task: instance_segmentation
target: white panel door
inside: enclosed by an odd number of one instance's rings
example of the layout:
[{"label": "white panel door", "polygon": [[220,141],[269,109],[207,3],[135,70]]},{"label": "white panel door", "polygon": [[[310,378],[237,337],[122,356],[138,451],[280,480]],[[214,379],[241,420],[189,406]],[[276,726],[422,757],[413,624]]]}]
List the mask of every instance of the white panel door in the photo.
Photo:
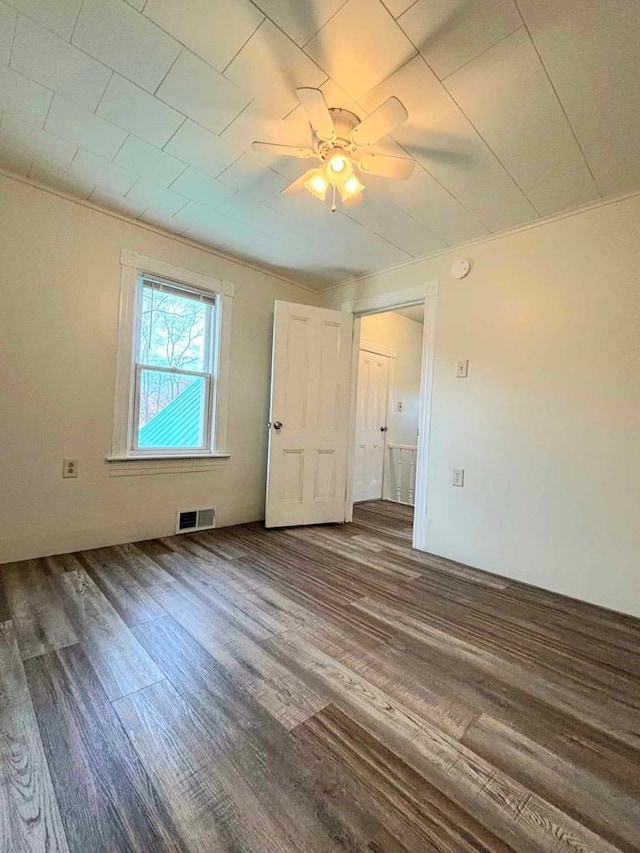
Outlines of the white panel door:
[{"label": "white panel door", "polygon": [[383,480],[385,445],[386,441],[390,364],[390,357],[362,350],[359,354],[359,363],[357,392],[355,469],[354,492],[354,501],[379,500],[383,495]]},{"label": "white panel door", "polygon": [[349,434],[351,360],[353,314],[277,301],[275,308],[266,510],[265,521],[267,527],[299,525],[344,521],[346,505],[346,476]]}]

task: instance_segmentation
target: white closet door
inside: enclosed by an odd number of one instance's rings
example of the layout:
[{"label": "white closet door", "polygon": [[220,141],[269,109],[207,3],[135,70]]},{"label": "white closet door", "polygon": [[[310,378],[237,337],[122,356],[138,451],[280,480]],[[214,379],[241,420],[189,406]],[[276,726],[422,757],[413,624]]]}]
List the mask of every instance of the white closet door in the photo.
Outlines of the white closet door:
[{"label": "white closet door", "polygon": [[385,445],[386,441],[390,364],[390,357],[361,350],[359,356],[358,389],[357,399],[354,501],[376,500],[382,498]]}]

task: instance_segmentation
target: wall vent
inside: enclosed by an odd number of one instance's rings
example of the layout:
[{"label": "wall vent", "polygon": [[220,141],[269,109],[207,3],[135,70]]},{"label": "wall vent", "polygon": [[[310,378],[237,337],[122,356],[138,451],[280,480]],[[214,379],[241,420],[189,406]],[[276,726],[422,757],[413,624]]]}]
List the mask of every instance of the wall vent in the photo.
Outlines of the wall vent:
[{"label": "wall vent", "polygon": [[210,529],[215,527],[215,508],[205,508],[205,509],[182,511],[177,513],[176,530],[176,534],[196,531]]}]

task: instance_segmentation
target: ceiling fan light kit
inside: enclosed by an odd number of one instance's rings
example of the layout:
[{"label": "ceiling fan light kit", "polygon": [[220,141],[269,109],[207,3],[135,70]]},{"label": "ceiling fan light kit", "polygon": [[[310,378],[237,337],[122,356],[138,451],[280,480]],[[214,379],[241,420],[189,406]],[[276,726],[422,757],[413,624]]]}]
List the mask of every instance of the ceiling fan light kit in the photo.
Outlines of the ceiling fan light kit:
[{"label": "ceiling fan light kit", "polygon": [[366,150],[408,119],[408,112],[395,96],[388,99],[362,121],[351,111],[340,108],[328,108],[323,94],[319,89],[299,88],[297,94],[307,114],[313,133],[313,147],[289,146],[256,141],[252,145],[253,150],[279,156],[291,156],[303,159],[316,158],[320,164],[309,170],[282,191],[286,196],[304,189],[324,203],[328,190],[331,190],[332,201],[331,210],[335,212],[337,196],[346,207],[362,202],[365,187],[358,177],[358,173],[388,178],[406,180],[411,174],[415,165],[413,160]]}]

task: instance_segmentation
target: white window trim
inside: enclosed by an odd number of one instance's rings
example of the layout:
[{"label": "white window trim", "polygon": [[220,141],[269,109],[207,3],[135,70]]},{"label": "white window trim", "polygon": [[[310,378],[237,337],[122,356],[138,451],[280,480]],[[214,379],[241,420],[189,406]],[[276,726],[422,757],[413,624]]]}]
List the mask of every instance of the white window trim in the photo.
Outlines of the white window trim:
[{"label": "white window trim", "polygon": [[[114,411],[114,426],[111,455],[106,458],[108,462],[126,464],[127,473],[139,467],[142,474],[145,461],[150,473],[158,473],[167,472],[178,471],[172,464],[177,460],[182,463],[179,470],[202,470],[203,463],[209,467],[212,461],[228,458],[227,441],[228,402],[230,383],[231,313],[234,289],[232,283],[216,279],[160,261],[125,249],[121,253],[121,286],[119,316]],[[153,453],[131,450],[131,414],[134,404],[135,328],[138,281],[143,274],[206,291],[215,296],[213,374],[216,378],[212,417],[211,449],[203,452],[190,450]]]}]

